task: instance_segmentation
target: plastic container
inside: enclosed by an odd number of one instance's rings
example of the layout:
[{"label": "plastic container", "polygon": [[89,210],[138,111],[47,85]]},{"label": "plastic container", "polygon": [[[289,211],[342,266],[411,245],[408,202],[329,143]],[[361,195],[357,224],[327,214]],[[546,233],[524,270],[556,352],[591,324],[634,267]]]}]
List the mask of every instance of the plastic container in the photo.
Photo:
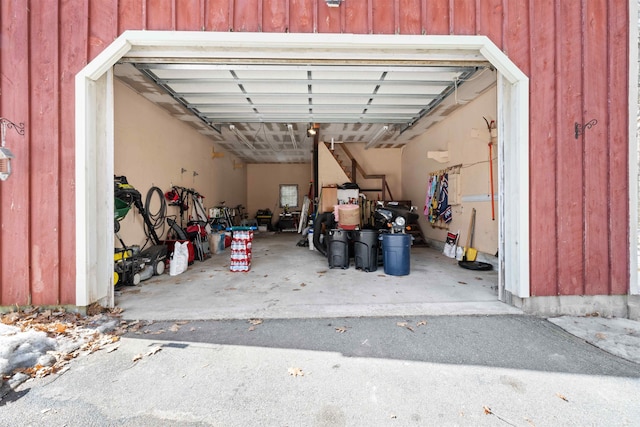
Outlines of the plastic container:
[{"label": "plastic container", "polygon": [[237,272],[245,272],[250,271],[252,255],[253,227],[232,227],[233,235],[231,246],[230,271]]},{"label": "plastic container", "polygon": [[309,250],[314,251],[315,249],[313,241],[313,229],[309,229],[308,234],[308,242]]},{"label": "plastic container", "polygon": [[378,260],[378,241],[379,235],[376,230],[358,230],[353,233],[354,237],[354,251],[355,269],[361,269],[366,272],[372,272],[377,270]]},{"label": "plastic container", "polygon": [[349,256],[349,234],[346,230],[338,229],[330,230],[327,236],[327,255],[329,268],[337,268],[348,269],[350,261]]},{"label": "plastic container", "polygon": [[402,233],[386,233],[382,235],[383,262],[385,274],[397,276],[409,275],[410,271],[410,257],[411,235]]}]

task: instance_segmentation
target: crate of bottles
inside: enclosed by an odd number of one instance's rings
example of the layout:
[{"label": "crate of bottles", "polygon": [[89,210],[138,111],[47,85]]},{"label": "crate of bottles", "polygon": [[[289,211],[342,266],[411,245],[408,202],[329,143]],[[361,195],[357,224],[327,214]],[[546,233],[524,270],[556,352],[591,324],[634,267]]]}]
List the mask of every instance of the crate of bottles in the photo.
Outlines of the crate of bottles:
[{"label": "crate of bottles", "polygon": [[237,272],[246,272],[250,270],[252,255],[253,229],[256,227],[231,227],[233,234],[230,248],[231,252],[230,259],[230,271]]}]

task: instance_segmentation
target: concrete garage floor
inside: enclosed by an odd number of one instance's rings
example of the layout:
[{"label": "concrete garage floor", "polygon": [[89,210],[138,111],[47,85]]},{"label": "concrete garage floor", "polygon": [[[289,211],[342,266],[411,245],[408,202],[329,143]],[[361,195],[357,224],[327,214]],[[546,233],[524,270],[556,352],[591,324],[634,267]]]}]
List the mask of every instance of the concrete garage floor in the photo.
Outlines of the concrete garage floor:
[{"label": "concrete garage floor", "polygon": [[136,287],[125,287],[116,291],[116,305],[122,308],[126,319],[164,320],[187,320],[271,318],[306,318],[425,315],[522,314],[520,310],[497,301],[497,271],[481,272],[465,270],[436,250],[424,247],[411,247],[410,275],[404,276],[385,275],[382,265],[374,272],[356,271],[352,259],[350,269],[329,269],[327,260],[317,252],[295,245],[303,237],[296,233],[263,233],[254,234],[252,267],[249,272],[229,272],[230,250],[215,255],[203,262],[195,261],[184,274],[172,277],[167,274],[150,278]]}]

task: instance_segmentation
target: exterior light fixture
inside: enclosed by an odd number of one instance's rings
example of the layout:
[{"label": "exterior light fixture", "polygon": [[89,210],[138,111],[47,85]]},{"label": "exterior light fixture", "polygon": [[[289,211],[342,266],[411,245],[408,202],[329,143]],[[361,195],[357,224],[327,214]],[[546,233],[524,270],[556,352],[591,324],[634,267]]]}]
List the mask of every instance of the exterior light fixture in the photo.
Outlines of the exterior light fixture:
[{"label": "exterior light fixture", "polygon": [[252,150],[255,150],[255,148],[251,142],[237,129],[235,125],[231,124],[233,125],[229,125],[229,129],[234,133],[239,140],[240,140]]},{"label": "exterior light fixture", "polygon": [[294,149],[296,149],[298,148],[297,143],[295,136],[295,132],[294,132],[292,124],[287,124],[288,131],[291,139],[291,141],[294,147]]},{"label": "exterior light fixture", "polygon": [[313,125],[309,125],[309,128],[307,130],[307,136],[311,137],[316,135],[317,131],[316,128],[313,127]]},{"label": "exterior light fixture", "polygon": [[0,118],[1,135],[0,156],[0,181],[6,181],[12,172],[11,165],[11,160],[15,158],[14,154],[9,149],[5,147],[6,139],[6,130],[9,128],[14,128],[19,135],[24,135],[24,123],[16,124],[4,118]]},{"label": "exterior light fixture", "polygon": [[341,2],[341,0],[326,0],[327,6],[330,7],[339,7]]},{"label": "exterior light fixture", "polygon": [[380,138],[388,131],[389,127],[388,125],[384,125],[383,127],[376,132],[370,140],[365,146],[365,150],[373,146],[377,143]]}]

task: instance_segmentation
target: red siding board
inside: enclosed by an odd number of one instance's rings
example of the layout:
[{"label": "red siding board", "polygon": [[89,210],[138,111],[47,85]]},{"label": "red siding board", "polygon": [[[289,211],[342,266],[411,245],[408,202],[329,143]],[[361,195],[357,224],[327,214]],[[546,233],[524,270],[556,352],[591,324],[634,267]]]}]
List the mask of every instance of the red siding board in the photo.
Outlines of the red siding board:
[{"label": "red siding board", "polygon": [[140,2],[122,0],[118,2],[118,35],[127,30],[146,29],[146,18],[143,12],[144,12],[143,4]]},{"label": "red siding board", "polygon": [[288,6],[289,0],[263,0],[262,31],[267,32],[289,32],[289,11]]},{"label": "red siding board", "polygon": [[[174,0],[141,0],[146,2],[145,10],[146,14],[146,25],[148,30],[175,30]],[[90,26],[93,27],[93,22]]]},{"label": "red siding board", "polygon": [[[554,0],[540,0],[535,2],[531,15],[532,27],[541,29],[531,35],[531,50],[536,59],[532,64],[530,84],[530,110],[536,112],[536,120],[531,122],[530,131],[532,144],[530,148],[531,162],[530,180],[531,192],[530,196],[532,217],[531,235],[536,237],[531,239],[532,267],[537,271],[531,288],[533,295],[556,295],[558,248],[547,243],[555,240],[558,234],[555,214],[556,200],[555,175],[549,172],[556,170],[556,130],[553,124],[556,118],[555,99],[555,69],[556,65],[554,43],[554,20],[548,18],[554,16]],[[540,216],[534,213],[548,213]]]},{"label": "red siding board", "polygon": [[[558,267],[557,293],[561,295],[579,295],[583,293],[584,285],[583,211],[583,199],[584,195],[582,166],[583,162],[583,140],[574,138],[574,122],[581,121],[582,113],[582,44],[579,35],[581,31],[581,19],[574,6],[568,2],[556,2],[556,35],[555,40],[557,67],[556,81],[557,85],[556,108],[557,113],[556,124],[556,144],[558,153],[556,174],[557,198],[556,203]],[[537,246],[545,245],[544,241],[538,241]]]},{"label": "red siding board", "polygon": [[258,3],[254,0],[235,0],[233,8],[233,21],[232,25],[233,31],[244,32],[253,32],[260,31],[262,24],[262,20],[258,12]]},{"label": "red siding board", "polygon": [[38,59],[31,61],[29,73],[31,77],[30,104],[31,158],[30,227],[32,231],[30,242],[31,266],[31,285],[32,303],[38,305],[50,303],[59,303],[59,275],[60,257],[58,248],[59,238],[59,169],[58,165],[59,153],[59,126],[58,122],[59,110],[58,96],[59,92],[58,78],[59,74],[58,53],[58,5],[50,5],[43,2],[35,2],[31,4],[30,25],[30,56]]},{"label": "red siding board", "polygon": [[503,41],[503,49],[509,57],[525,74],[530,75],[530,50],[529,41],[530,37],[529,18],[529,3],[522,1],[510,1],[505,9],[505,19],[504,23],[505,29],[505,37],[509,42]]},{"label": "red siding board", "polygon": [[2,44],[0,51],[0,116],[18,124],[25,123],[25,135],[21,136],[11,128],[7,131],[6,144],[15,156],[12,162],[12,175],[8,180],[0,183],[0,305],[24,305],[30,302],[30,280],[29,276],[30,254],[29,248],[30,234],[28,217],[31,211],[29,203],[30,159],[30,128],[29,105],[26,101],[29,96],[29,80],[25,78],[29,73],[29,7],[21,0],[0,1],[0,18],[1,38],[13,42]]},{"label": "red siding board", "polygon": [[399,0],[399,33],[404,34],[417,35],[422,34],[422,13],[421,0]]},{"label": "red siding board", "polygon": [[201,31],[203,26],[202,13],[202,2],[205,0],[176,0],[176,7],[175,11],[176,21],[176,29],[180,31]]},{"label": "red siding board", "polygon": [[329,8],[324,0],[317,0],[318,8],[318,33],[340,33],[342,29],[341,24],[341,13],[342,7],[338,8]]},{"label": "red siding board", "polygon": [[[476,14],[478,15],[477,20],[477,27],[476,31],[478,35],[484,35],[490,38],[499,48],[503,46],[502,36],[503,38],[502,29],[504,18],[504,10],[502,2],[504,0],[477,0]],[[549,17],[545,17],[545,21],[550,21]]]},{"label": "red siding board", "polygon": [[453,31],[452,32],[453,34],[466,35],[476,34],[476,0],[454,0],[452,9],[451,10]]},{"label": "red siding board", "polygon": [[118,9],[117,3],[109,0],[100,0],[98,1],[92,1],[88,2],[89,6],[88,10],[89,16],[89,61],[94,58],[113,42],[117,36],[118,27],[117,23],[118,17],[117,13]]},{"label": "red siding board", "polygon": [[[59,207],[60,225],[59,253],[63,260],[69,259],[74,260],[76,252],[75,241],[70,237],[75,235],[75,209],[71,208],[75,205],[75,107],[72,101],[75,88],[75,75],[86,63],[87,56],[86,45],[83,38],[76,35],[88,33],[88,23],[86,19],[86,11],[81,0],[61,2],[60,15],[60,40],[65,40],[60,45],[60,65],[60,187]],[[70,262],[60,262],[60,304],[75,304],[75,287],[71,286],[75,281],[75,264]]]},{"label": "red siding board", "polygon": [[426,7],[426,14],[425,33],[431,35],[443,35],[450,34],[451,29],[450,20],[450,7],[449,0],[428,0]]},{"label": "red siding board", "polygon": [[584,82],[583,113],[581,122],[586,123],[593,119],[598,120],[598,125],[584,131],[585,221],[585,294],[607,294],[609,289],[609,255],[608,208],[610,201],[606,199],[608,194],[609,151],[607,105],[607,84],[608,80],[607,45],[601,42],[607,40],[607,0],[585,0],[584,18],[584,56],[583,60]]},{"label": "red siding board", "polygon": [[229,31],[232,26],[229,19],[230,9],[230,0],[205,0],[205,29],[208,31]]},{"label": "red siding board", "polygon": [[314,32],[314,12],[313,3],[306,0],[290,0],[290,7],[289,14],[290,18],[289,27],[289,31],[293,33],[310,33]]},{"label": "red siding board", "polygon": [[[343,23],[344,31],[348,33],[365,34],[369,32],[368,5],[370,0],[351,0],[340,6],[340,10],[344,9],[345,19]],[[379,0],[373,0],[373,32],[381,34],[393,34],[393,0],[383,0],[384,4],[380,4],[381,13],[386,16],[376,16],[376,5]],[[387,24],[390,19],[391,25]]]},{"label": "red siding board", "polygon": [[[619,220],[626,217],[630,211],[627,183],[629,171],[628,164],[628,150],[626,142],[628,138],[629,117],[626,103],[617,101],[628,98],[629,88],[627,73],[629,66],[629,59],[628,52],[624,49],[612,49],[608,55],[609,85],[608,89],[609,121],[609,166],[608,189],[610,202],[609,223],[610,256],[609,263],[611,267],[610,287],[610,294],[627,294],[629,289],[628,277],[629,265],[629,228],[626,222]],[[626,46],[629,39],[629,18],[627,6],[620,2],[609,5],[609,33],[608,46]]]}]

